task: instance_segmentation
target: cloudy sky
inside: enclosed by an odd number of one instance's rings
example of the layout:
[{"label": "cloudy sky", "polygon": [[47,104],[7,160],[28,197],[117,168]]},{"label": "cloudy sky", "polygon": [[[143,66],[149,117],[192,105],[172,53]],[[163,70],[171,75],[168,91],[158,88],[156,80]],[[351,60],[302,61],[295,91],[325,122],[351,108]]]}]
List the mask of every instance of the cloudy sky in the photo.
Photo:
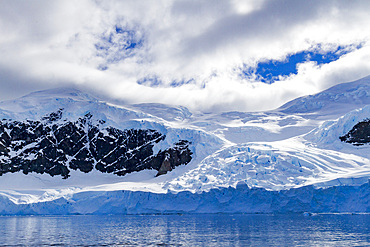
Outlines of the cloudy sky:
[{"label": "cloudy sky", "polygon": [[187,1],[177,0],[89,1],[85,0],[73,1],[42,1],[2,0],[0,7],[0,101],[20,96],[33,91],[59,87],[74,87],[130,103],[154,102],[187,106],[192,110],[213,111],[228,111],[233,110],[252,111],[272,109],[296,97],[317,92],[339,83],[355,80],[370,75],[370,1],[261,0]]}]

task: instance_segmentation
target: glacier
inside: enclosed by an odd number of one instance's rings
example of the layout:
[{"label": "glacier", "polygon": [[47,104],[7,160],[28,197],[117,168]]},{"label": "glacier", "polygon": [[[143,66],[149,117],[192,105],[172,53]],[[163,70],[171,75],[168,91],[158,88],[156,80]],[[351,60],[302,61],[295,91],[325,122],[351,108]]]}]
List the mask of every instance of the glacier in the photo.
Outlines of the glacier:
[{"label": "glacier", "polygon": [[164,175],[156,176],[157,171],[150,169],[129,173],[123,176],[93,170],[87,173],[72,169],[68,178],[33,172],[26,174],[20,172],[6,173],[0,176],[0,214],[145,214],[186,213],[277,213],[300,212],[370,212],[370,144],[358,146],[343,142],[339,138],[349,132],[357,123],[370,118],[370,76],[353,82],[339,84],[320,93],[296,99],[275,110],[264,112],[235,112],[211,113],[193,112],[185,107],[156,104],[142,104],[130,105],[107,101],[75,89],[63,88],[36,92],[14,100],[0,102],[0,119],[23,122],[39,120],[63,107],[63,119],[58,120],[61,124],[66,121],[75,121],[90,113],[94,122],[104,121],[104,126],[125,130],[130,129],[155,130],[166,138],[153,145],[153,155],[170,148],[177,142],[186,140],[193,155],[189,164],[178,166]]},{"label": "glacier", "polygon": [[294,189],[278,191],[271,191],[261,188],[250,188],[244,184],[239,184],[234,188],[213,189],[208,192],[194,193],[187,191],[176,193],[155,193],[140,191],[129,191],[125,190],[113,191],[92,191],[75,193],[69,196],[64,196],[53,200],[33,203],[15,203],[8,197],[0,194],[0,214],[13,215],[55,215],[106,214],[180,214],[189,213],[193,214],[206,213],[301,213],[305,212],[318,213],[324,212],[329,213],[343,213],[350,212],[354,213],[369,212],[370,208],[370,181],[360,186],[343,186],[315,189],[312,185]]}]

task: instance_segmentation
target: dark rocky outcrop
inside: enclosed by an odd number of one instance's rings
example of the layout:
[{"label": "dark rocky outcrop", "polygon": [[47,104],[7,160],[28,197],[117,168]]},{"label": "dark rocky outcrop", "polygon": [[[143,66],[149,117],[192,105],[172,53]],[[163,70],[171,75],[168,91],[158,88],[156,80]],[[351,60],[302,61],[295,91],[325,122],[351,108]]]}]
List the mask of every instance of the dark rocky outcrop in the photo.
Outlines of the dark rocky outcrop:
[{"label": "dark rocky outcrop", "polygon": [[155,163],[155,169],[158,170],[157,176],[165,174],[175,168],[176,164],[186,164],[190,162],[192,157],[191,158],[191,154],[192,154],[188,148],[189,144],[189,142],[184,140],[182,140],[175,144],[174,148],[170,148],[164,151],[160,151],[156,157],[154,158],[153,163]]},{"label": "dark rocky outcrop", "polygon": [[92,121],[92,115],[89,113],[73,122],[62,118],[63,108],[43,118],[39,121],[32,121],[28,120],[23,122],[3,119],[0,123],[0,176],[9,172],[17,172],[22,171],[25,175],[31,172],[51,174],[51,176],[60,175],[64,178],[69,178],[70,169],[77,170],[87,173],[94,169],[106,173],[113,173],[121,176],[131,172],[147,169],[153,169],[158,170],[158,175],[164,174],[178,166],[190,162],[192,153],[189,148],[190,142],[182,140],[169,149],[153,154],[154,145],[164,140],[166,136],[154,130],[148,129],[128,129],[122,130],[111,127],[103,127],[104,121]]},{"label": "dark rocky outcrop", "polygon": [[365,143],[370,143],[370,118],[365,120],[358,123],[345,135],[340,137],[340,140],[344,142],[350,143],[357,146],[367,144]]}]

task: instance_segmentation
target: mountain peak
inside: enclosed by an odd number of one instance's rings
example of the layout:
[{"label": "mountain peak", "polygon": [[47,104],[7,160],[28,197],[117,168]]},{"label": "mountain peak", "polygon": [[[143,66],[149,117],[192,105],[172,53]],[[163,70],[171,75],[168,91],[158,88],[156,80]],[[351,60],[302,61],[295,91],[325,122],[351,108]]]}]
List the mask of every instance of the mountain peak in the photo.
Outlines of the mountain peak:
[{"label": "mountain peak", "polygon": [[51,89],[33,92],[19,98],[13,100],[9,100],[0,102],[0,110],[16,113],[23,113],[27,112],[33,115],[45,114],[50,111],[54,111],[60,108],[63,108],[67,105],[73,105],[77,102],[85,103],[98,102],[97,98],[89,94],[73,88],[54,88],[56,89]]},{"label": "mountain peak", "polygon": [[87,93],[86,93],[74,88],[64,87],[59,87],[61,88],[56,88],[44,90],[33,92],[29,94],[22,97],[20,99],[29,98],[70,98],[74,100],[85,101],[96,101],[97,99],[93,96]]},{"label": "mountain peak", "polygon": [[351,82],[338,84],[328,89],[316,94],[300,97],[289,102],[278,108],[278,111],[286,113],[309,113],[320,112],[324,114],[337,115],[342,115],[354,109],[362,107],[370,103],[370,75],[361,79]]}]

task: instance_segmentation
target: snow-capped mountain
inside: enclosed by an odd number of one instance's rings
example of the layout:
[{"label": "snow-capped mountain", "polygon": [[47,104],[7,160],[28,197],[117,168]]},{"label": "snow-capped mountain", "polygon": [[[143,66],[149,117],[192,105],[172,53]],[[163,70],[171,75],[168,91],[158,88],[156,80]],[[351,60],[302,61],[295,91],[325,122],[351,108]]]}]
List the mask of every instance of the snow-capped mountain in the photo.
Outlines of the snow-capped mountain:
[{"label": "snow-capped mountain", "polygon": [[[313,204],[332,186],[343,186],[343,194],[347,191],[357,195],[356,200],[349,196],[342,200],[342,211],[370,211],[368,180],[370,176],[370,76],[357,81],[340,84],[315,95],[298,98],[273,111],[252,113],[244,112],[227,112],[219,114],[192,112],[185,107],[154,104],[123,105],[110,103],[93,96],[74,89],[59,89],[36,92],[15,100],[0,102],[0,213],[8,214],[29,213],[149,213],[177,212],[236,212],[331,211],[339,210],[334,201],[341,195],[334,193],[331,200],[323,199],[323,205]],[[355,200],[357,206],[352,208],[350,200]],[[185,200],[188,207],[181,206]],[[266,197],[265,201],[259,197]]]},{"label": "snow-capped mountain", "polygon": [[[120,181],[115,175],[122,176],[135,171],[148,170],[152,172],[157,171],[156,175],[161,175],[180,165],[186,165],[192,160],[196,161],[221,146],[223,142],[216,137],[198,129],[173,127],[174,124],[156,116],[134,109],[143,106],[135,106],[123,107],[100,101],[92,96],[74,89],[67,89],[64,88],[33,93],[19,99],[0,103],[0,132],[1,165],[0,174],[4,175],[2,179],[21,173],[31,175],[25,176],[25,180],[46,181],[54,181],[49,179],[39,179],[39,175],[47,174],[54,177],[60,177],[66,180],[73,180],[77,176],[79,181],[75,183],[57,180],[54,185],[58,187],[70,183],[76,186],[82,186],[85,182],[96,185],[101,185],[100,179],[94,184],[94,180],[88,176],[84,178],[80,173],[112,173],[112,176],[107,178],[107,183],[114,181]],[[14,188],[12,184],[1,183],[0,188]],[[51,188],[49,183],[41,188]]]}]

